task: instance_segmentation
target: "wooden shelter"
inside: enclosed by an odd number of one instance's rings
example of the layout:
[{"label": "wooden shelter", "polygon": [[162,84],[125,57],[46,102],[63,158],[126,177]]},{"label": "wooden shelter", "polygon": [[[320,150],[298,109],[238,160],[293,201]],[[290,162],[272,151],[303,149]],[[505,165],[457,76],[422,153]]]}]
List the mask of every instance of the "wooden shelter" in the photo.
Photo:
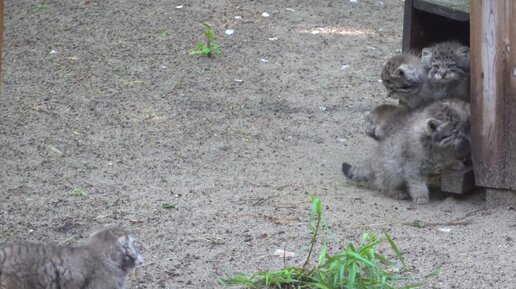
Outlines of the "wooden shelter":
[{"label": "wooden shelter", "polygon": [[[452,39],[470,45],[471,73],[472,155],[475,186],[486,189],[486,199],[491,205],[505,204],[516,204],[516,1],[510,0],[405,0],[403,51],[418,50],[433,43]],[[443,185],[460,191],[474,179],[468,177],[468,171],[462,174],[450,173],[443,175]]]},{"label": "wooden shelter", "polygon": [[4,32],[3,34],[4,26],[3,27],[4,20],[3,22],[4,14],[4,1],[2,0],[0,0],[0,85],[1,85],[3,81],[1,81],[2,71],[1,66],[2,68],[2,52],[3,42],[3,38]]}]

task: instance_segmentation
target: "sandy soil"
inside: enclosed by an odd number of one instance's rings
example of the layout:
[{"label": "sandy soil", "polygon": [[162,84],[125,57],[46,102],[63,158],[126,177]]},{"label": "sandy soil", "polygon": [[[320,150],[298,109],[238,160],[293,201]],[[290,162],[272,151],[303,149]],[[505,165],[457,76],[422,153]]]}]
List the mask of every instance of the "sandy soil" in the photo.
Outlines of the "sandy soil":
[{"label": "sandy soil", "polygon": [[[362,232],[388,230],[395,238],[410,265],[425,273],[440,268],[442,271],[423,288],[513,288],[516,277],[516,211],[512,208],[487,209],[481,193],[465,198],[434,198],[430,204],[421,206],[380,196],[377,192],[347,185],[340,171],[341,161],[360,162],[374,143],[363,134],[362,113],[387,100],[378,75],[383,61],[400,50],[403,0],[316,1],[159,0],[147,1],[112,0],[42,1],[6,0],[3,84],[0,111],[0,245],[10,240],[23,239],[73,244],[104,224],[120,224],[132,230],[142,240],[147,263],[132,275],[130,288],[220,288],[215,279],[221,275],[282,267],[283,259],[273,256],[274,250],[285,247],[299,255],[289,262],[300,263],[307,252],[309,200],[305,192],[313,192],[324,201],[326,214],[338,240],[356,242]],[[215,29],[224,54],[213,59],[189,56],[189,52],[202,38],[202,27],[197,21],[208,21]],[[442,224],[419,228],[405,225],[417,220]],[[69,193],[78,188],[88,193],[87,197],[73,196]],[[167,203],[177,204],[177,209],[162,208]],[[225,35],[225,29],[234,29],[234,35]],[[460,220],[464,225],[448,224]]]}]

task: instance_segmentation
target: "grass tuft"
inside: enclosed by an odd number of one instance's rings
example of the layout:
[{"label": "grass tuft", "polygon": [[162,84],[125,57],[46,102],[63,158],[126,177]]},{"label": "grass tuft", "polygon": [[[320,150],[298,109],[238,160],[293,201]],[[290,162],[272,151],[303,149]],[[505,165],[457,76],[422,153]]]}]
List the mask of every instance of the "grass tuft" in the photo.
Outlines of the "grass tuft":
[{"label": "grass tuft", "polygon": [[[238,273],[231,277],[218,279],[220,283],[227,286],[238,285],[248,288],[306,289],[407,289],[420,287],[424,284],[422,280],[436,275],[438,271],[422,276],[410,273],[406,268],[404,257],[391,236],[385,232],[380,237],[370,232],[363,233],[359,246],[350,243],[335,254],[329,254],[325,236],[320,236],[322,227],[326,227],[326,231],[330,233],[323,216],[321,200],[310,194],[312,204],[309,220],[309,228],[312,234],[309,252],[303,266],[285,266],[283,269],[253,273]],[[386,240],[397,259],[391,260],[378,251],[378,246],[384,244]],[[316,258],[316,265],[309,269],[309,265],[312,260],[314,246],[317,242],[319,236],[322,242],[322,247]]]}]

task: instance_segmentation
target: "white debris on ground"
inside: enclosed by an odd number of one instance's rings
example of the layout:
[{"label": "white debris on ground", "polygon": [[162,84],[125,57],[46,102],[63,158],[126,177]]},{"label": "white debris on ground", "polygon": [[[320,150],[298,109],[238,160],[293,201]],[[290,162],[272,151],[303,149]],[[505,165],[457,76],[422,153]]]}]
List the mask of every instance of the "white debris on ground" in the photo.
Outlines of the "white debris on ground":
[{"label": "white debris on ground", "polygon": [[289,258],[292,258],[296,256],[297,255],[293,252],[286,251],[282,249],[276,249],[274,253],[274,256]]}]

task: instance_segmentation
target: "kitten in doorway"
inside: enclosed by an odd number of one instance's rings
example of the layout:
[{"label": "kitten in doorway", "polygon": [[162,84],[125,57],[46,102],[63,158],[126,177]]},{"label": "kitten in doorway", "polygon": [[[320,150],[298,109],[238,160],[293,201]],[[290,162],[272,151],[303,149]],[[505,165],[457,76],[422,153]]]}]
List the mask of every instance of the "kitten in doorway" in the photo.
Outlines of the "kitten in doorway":
[{"label": "kitten in doorway", "polygon": [[453,42],[446,42],[438,43],[422,50],[421,60],[428,82],[422,91],[423,96],[428,96],[434,99],[458,98],[469,103],[470,80],[469,79],[470,68],[469,55],[469,47],[459,44],[461,43]]}]

